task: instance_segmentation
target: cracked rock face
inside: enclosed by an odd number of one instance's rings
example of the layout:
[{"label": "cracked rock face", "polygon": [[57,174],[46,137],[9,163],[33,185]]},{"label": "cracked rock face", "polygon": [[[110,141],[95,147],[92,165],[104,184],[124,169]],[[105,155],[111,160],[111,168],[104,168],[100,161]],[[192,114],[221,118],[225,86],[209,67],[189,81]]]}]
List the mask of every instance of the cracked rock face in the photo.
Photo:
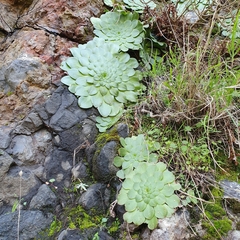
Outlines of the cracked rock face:
[{"label": "cracked rock face", "polygon": [[30,1],[9,1],[11,0],[0,3],[0,70],[0,125],[8,125],[24,118],[34,105],[45,102],[53,90],[53,85],[59,85],[63,72],[59,67],[61,63],[70,53],[69,48],[76,46],[80,43],[84,43],[93,38],[92,30],[92,26],[90,22],[90,17],[95,16],[99,16],[103,8],[103,4],[101,0],[87,1],[69,1],[63,0],[57,1],[42,0]]}]

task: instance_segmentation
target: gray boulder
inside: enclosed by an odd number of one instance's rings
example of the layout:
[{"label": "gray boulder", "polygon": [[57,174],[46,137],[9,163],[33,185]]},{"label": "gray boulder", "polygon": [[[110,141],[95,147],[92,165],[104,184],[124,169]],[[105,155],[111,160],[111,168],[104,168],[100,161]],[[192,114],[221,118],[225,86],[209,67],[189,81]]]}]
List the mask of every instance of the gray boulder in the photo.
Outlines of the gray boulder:
[{"label": "gray boulder", "polygon": [[9,154],[2,150],[0,150],[0,181],[2,182],[5,176],[9,170],[10,167],[13,162],[13,160],[11,156]]},{"label": "gray boulder", "polygon": [[111,178],[116,176],[116,172],[119,170],[113,165],[114,156],[115,157],[117,153],[117,145],[118,145],[116,141],[110,141],[105,144],[100,151],[99,155],[97,157],[93,158],[92,168],[92,172],[95,180],[99,181],[100,182],[108,182]]},{"label": "gray boulder", "polygon": [[39,115],[45,124],[51,128],[56,132],[61,132],[65,130],[69,129],[77,124],[81,124],[82,121],[93,114],[97,114],[97,111],[93,109],[86,110],[80,109],[77,102],[77,98],[64,87],[60,85],[54,92],[51,97],[47,100],[45,104],[40,106],[36,106],[35,110]]},{"label": "gray boulder", "polygon": [[[20,220],[19,218],[18,211],[11,213],[3,215],[1,215],[0,222],[0,239],[3,240],[16,240],[19,233],[20,240],[27,240],[34,239],[38,234],[39,233],[50,226],[50,225],[53,220],[53,215],[50,213],[44,213],[40,211],[33,211],[21,210],[20,215]],[[18,220],[19,222],[19,232],[18,229]]]},{"label": "gray boulder", "polygon": [[51,143],[52,137],[51,133],[44,129],[36,132],[30,136],[22,135],[18,135],[13,138],[9,148],[7,149],[8,153],[12,155],[16,160],[19,165],[33,165],[37,164],[42,163],[49,152],[51,147]]},{"label": "gray boulder", "polygon": [[55,208],[57,204],[57,198],[56,196],[50,188],[45,184],[42,184],[38,190],[38,193],[33,197],[30,203],[29,209],[38,209],[51,208]]},{"label": "gray boulder", "polygon": [[150,240],[181,240],[188,239],[190,238],[190,234],[188,230],[189,223],[188,222],[189,218],[189,214],[188,211],[184,210],[182,211],[176,212],[174,215],[169,218],[159,219],[158,222],[158,228],[156,229],[151,233]]},{"label": "gray boulder", "polygon": [[[29,203],[30,199],[36,194],[39,187],[40,187],[41,183],[35,176],[35,175],[32,171],[27,168],[20,167],[16,166],[11,166],[1,181],[0,188],[0,199],[3,199],[6,203],[7,201],[10,205],[14,205],[15,201],[19,199],[20,192],[21,190],[22,201],[28,203]],[[20,171],[22,171],[22,175],[20,178]],[[11,161],[11,159],[8,160],[8,165]],[[5,169],[7,169],[7,165],[5,165]]]},{"label": "gray boulder", "polygon": [[87,191],[82,194],[78,202],[85,210],[91,213],[91,210],[98,211],[101,213],[105,213],[110,203],[110,189],[108,189],[106,184],[97,183],[92,185],[87,189]]},{"label": "gray boulder", "polygon": [[7,126],[0,126],[0,149],[6,149],[9,145],[11,141],[11,136],[12,128]]}]

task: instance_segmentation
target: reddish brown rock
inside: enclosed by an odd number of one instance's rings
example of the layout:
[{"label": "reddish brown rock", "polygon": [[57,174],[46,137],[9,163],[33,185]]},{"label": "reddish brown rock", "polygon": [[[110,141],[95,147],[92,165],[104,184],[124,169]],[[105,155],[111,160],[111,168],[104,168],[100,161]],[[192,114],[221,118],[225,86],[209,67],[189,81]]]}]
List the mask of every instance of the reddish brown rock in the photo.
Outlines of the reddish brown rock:
[{"label": "reddish brown rock", "polygon": [[59,67],[64,57],[70,54],[69,48],[77,45],[77,43],[72,42],[58,36],[50,34],[42,30],[34,30],[31,28],[25,28],[20,31],[14,33],[12,37],[7,40],[2,46],[5,51],[0,56],[0,70],[1,74],[0,79],[0,88],[2,92],[0,102],[0,120],[0,125],[17,121],[24,117],[35,104],[45,102],[50,94],[53,87],[52,83],[59,85],[63,72]]},{"label": "reddish brown rock", "polygon": [[31,5],[33,0],[1,0],[0,5],[0,29],[2,29],[7,32],[13,32],[16,26],[18,20],[21,15],[22,15],[23,11]]},{"label": "reddish brown rock", "polygon": [[90,22],[90,18],[93,16],[99,16],[103,9],[103,2],[100,0],[91,0],[93,1],[83,0],[78,1],[76,0],[61,0],[57,1],[47,0],[41,0],[36,3],[33,3],[28,10],[27,9],[17,23],[19,27],[27,26],[31,26],[35,28],[39,28],[54,34],[55,33],[78,42],[80,43],[84,43],[93,38],[92,31],[92,25]]},{"label": "reddish brown rock", "polygon": [[91,17],[100,15],[103,5],[101,0],[84,1],[70,0],[61,0],[57,1],[45,0],[34,1],[30,0],[26,1],[20,0],[6,0],[0,2],[0,30],[2,29],[6,32],[12,32],[12,35],[5,35],[5,39],[0,45],[0,126],[12,123],[18,121],[26,115],[34,105],[44,103],[55,86],[60,84],[60,80],[64,73],[60,68],[61,63],[70,53],[69,48],[76,46],[80,43],[84,43],[93,38],[92,27],[90,20]]}]

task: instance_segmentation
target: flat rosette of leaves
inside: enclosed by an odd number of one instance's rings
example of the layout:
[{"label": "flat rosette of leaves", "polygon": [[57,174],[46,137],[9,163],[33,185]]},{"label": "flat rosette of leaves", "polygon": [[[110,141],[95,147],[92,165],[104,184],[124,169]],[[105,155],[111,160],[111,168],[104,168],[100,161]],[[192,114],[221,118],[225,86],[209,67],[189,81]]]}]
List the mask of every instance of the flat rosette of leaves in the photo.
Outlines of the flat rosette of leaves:
[{"label": "flat rosette of leaves", "polygon": [[120,138],[120,142],[123,147],[118,149],[119,156],[118,156],[114,158],[114,165],[118,167],[119,167],[123,168],[117,172],[117,176],[122,179],[124,179],[133,169],[137,168],[139,163],[144,161],[156,163],[158,161],[158,157],[157,154],[151,152],[158,150],[160,148],[159,144],[155,143],[150,143],[146,141],[143,134],[140,134],[140,135],[127,138]]},{"label": "flat rosette of leaves", "polygon": [[144,35],[144,31],[143,24],[138,20],[139,16],[135,11],[134,13],[128,12],[108,12],[104,14],[99,18],[93,17],[90,19],[95,29],[94,31],[95,35],[107,41],[115,43],[119,45],[121,50],[125,52],[129,49],[137,50],[141,47],[140,43],[143,41]]},{"label": "flat rosette of leaves", "polygon": [[134,69],[138,67],[137,59],[130,58],[129,54],[121,52],[119,46],[110,42],[105,42],[105,40],[100,38],[95,38],[86,44],[84,44],[70,49],[73,56],[62,62],[61,68],[69,74],[61,79],[61,81],[68,86],[70,91],[78,97],[78,103],[80,107],[85,109],[93,107],[97,108],[102,117],[115,116],[122,110],[123,106],[127,101],[136,102],[140,91],[143,85],[139,82],[142,78],[140,71]]},{"label": "flat rosette of leaves", "polygon": [[179,206],[180,200],[178,196],[174,192],[175,190],[179,190],[181,186],[175,183],[175,178],[173,174],[166,169],[166,165],[164,163],[160,162],[156,164],[147,162],[140,162],[137,168],[127,175],[127,177],[122,184],[122,187],[117,198],[118,204],[125,205],[126,212],[123,216],[124,220],[129,223],[133,223],[137,225],[140,225],[144,223],[148,224],[149,229],[154,229],[157,225],[157,219],[169,217],[175,212],[175,208]]},{"label": "flat rosette of leaves", "polygon": [[148,8],[153,9],[157,6],[156,5],[153,1],[149,0],[123,0],[123,2],[127,5],[125,6],[139,13],[143,13],[144,9],[148,7]]}]

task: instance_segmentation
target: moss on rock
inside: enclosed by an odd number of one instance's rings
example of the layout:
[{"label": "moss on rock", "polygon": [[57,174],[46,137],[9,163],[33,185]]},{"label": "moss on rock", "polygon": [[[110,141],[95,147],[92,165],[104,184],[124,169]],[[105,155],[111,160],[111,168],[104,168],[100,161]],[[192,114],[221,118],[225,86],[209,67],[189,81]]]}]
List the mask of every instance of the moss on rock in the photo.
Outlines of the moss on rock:
[{"label": "moss on rock", "polygon": [[213,199],[213,203],[209,203],[205,204],[205,213],[208,219],[204,220],[203,219],[202,226],[206,229],[206,233],[202,238],[202,239],[211,240],[215,240],[222,239],[223,236],[227,235],[227,234],[232,228],[232,222],[228,217],[225,210],[222,205],[222,201],[223,193],[219,188],[215,188],[211,191],[212,193]]}]

